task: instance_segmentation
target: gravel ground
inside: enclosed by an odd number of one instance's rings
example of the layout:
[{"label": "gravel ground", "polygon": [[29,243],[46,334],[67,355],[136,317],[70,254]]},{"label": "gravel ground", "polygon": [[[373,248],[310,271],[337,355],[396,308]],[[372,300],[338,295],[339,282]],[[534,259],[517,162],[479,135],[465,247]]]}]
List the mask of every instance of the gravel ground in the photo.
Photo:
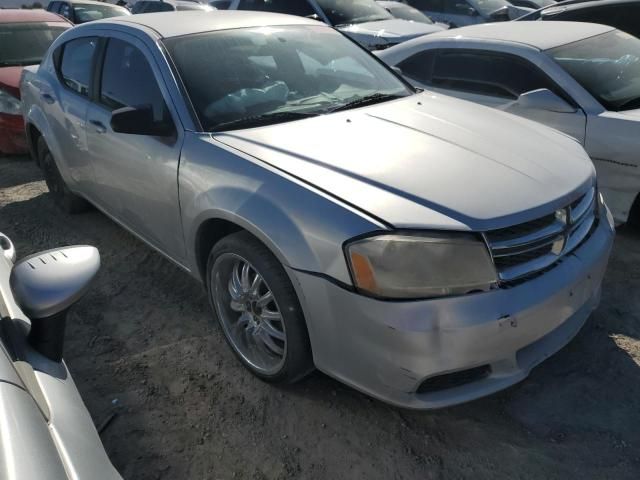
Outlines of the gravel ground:
[{"label": "gravel ground", "polygon": [[267,385],[248,374],[229,351],[219,329],[212,326],[211,315],[203,290],[193,279],[96,211],[71,217],[54,209],[39,171],[25,157],[0,158],[0,230],[12,237],[20,255],[67,244],[93,244],[101,250],[103,268],[91,292],[73,309],[67,331],[66,361],[97,425],[104,421],[117,403],[117,415],[101,436],[112,461],[125,479],[407,479],[458,478],[493,479],[640,478],[640,236],[620,230],[605,283],[601,306],[572,343],[534,371],[526,381],[499,394],[458,407],[429,412],[403,411],[377,402],[317,372],[300,384],[284,388]]}]

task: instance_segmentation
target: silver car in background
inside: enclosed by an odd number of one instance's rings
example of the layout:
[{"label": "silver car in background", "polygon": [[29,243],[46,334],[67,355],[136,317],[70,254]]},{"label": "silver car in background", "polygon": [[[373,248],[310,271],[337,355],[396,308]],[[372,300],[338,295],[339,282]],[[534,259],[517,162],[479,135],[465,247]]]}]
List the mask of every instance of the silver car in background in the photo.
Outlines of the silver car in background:
[{"label": "silver car in background", "polygon": [[100,266],[99,254],[95,248],[86,246],[66,247],[33,254],[15,263],[16,253],[12,243],[8,237],[0,233],[0,450],[2,457],[0,464],[0,477],[4,480],[65,480],[70,479],[117,480],[121,478],[108,459],[92,420],[62,359],[65,324],[68,309],[84,294]]},{"label": "silver car in background", "polygon": [[417,93],[382,62],[328,26],[300,17],[250,12],[219,11],[205,14],[188,12],[141,15],[74,28],[57,39],[40,68],[27,70],[21,84],[29,142],[54,198],[66,211],[80,211],[90,202],[204,283],[217,319],[233,351],[251,372],[269,382],[294,382],[315,367],[360,390],[388,402],[411,408],[436,408],[465,401],[500,390],[526,377],[530,370],[568,342],[598,304],[601,284],[613,239],[612,219],[597,189],[594,167],[581,146],[569,137],[534,122],[446,96]]}]

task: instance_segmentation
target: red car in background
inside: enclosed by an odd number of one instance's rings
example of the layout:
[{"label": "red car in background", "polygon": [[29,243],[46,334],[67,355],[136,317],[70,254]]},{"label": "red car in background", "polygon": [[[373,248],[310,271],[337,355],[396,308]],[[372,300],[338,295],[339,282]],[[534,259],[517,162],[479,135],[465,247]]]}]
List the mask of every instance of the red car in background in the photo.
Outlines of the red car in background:
[{"label": "red car in background", "polygon": [[58,15],[42,10],[36,10],[0,9],[0,154],[18,154],[28,152],[25,138],[20,99],[19,84],[23,67],[27,65],[39,64],[51,43],[64,31],[73,26],[70,22]]}]

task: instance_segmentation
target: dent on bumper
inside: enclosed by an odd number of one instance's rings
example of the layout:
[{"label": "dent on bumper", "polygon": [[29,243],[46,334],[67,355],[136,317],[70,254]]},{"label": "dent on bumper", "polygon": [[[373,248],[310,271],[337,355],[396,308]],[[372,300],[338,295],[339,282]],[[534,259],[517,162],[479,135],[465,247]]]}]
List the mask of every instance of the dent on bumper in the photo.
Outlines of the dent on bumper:
[{"label": "dent on bumper", "polygon": [[[534,367],[567,344],[579,330],[599,302],[601,284],[613,241],[613,228],[604,220],[587,242],[544,275],[512,288],[452,298],[405,302],[380,301],[353,293],[314,275],[288,270],[296,282],[306,317],[316,365],[322,371],[361,391],[389,403],[408,408],[428,409],[458,404],[498,391],[524,379]],[[483,379],[454,388],[426,393],[415,392],[423,381],[434,376],[480,366],[489,364],[492,372]]]}]

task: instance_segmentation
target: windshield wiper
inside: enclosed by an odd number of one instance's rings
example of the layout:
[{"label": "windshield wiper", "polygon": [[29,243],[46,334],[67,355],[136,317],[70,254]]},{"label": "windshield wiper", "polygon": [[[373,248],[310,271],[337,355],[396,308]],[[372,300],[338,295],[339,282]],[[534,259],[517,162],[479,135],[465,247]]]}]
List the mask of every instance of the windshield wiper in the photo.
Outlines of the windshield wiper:
[{"label": "windshield wiper", "polygon": [[389,100],[397,99],[403,97],[403,95],[391,94],[378,93],[374,93],[351,101],[330,110],[329,109],[329,113],[331,113],[374,104],[383,102]]},{"label": "windshield wiper", "polygon": [[316,113],[294,112],[284,111],[251,116],[220,123],[215,125],[211,130],[214,131],[225,131],[262,126],[312,117],[319,115]]}]

